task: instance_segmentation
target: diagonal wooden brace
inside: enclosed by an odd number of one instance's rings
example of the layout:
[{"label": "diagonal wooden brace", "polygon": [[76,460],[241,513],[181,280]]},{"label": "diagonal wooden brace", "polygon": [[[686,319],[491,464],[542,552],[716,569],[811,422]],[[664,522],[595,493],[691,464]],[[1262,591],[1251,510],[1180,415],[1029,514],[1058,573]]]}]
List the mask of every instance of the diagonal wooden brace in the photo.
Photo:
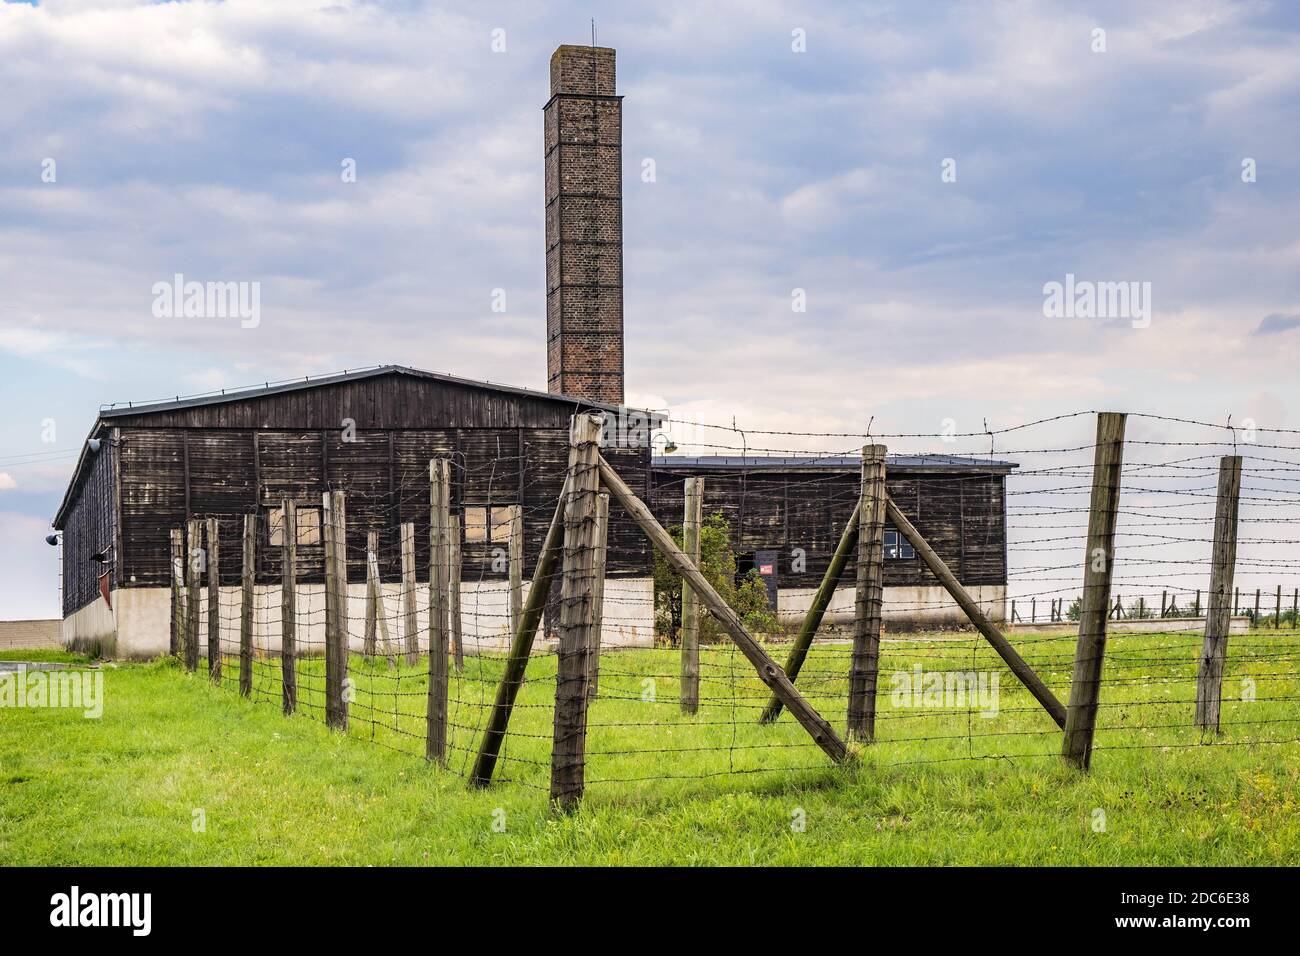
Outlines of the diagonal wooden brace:
[{"label": "diagonal wooden brace", "polygon": [[560,494],[558,503],[537,561],[526,601],[514,633],[505,671],[502,677],[470,778],[471,786],[485,787],[490,784],[508,726],[517,694],[522,683],[534,640],[556,572],[563,536],[563,513],[568,494],[567,481]]},{"label": "diagonal wooden brace", "polygon": [[760,677],[832,760],[838,763],[846,760],[848,753],[846,746],[830,725],[798,692],[784,671],[773,661],[695,565],[676,544],[672,537],[654,517],[647,506],[637,497],[602,455],[599,461],[600,480],[639,526],[672,567],[686,580],[704,605],[723,627],[757,671]]},{"label": "diagonal wooden brace", "polygon": [[1065,728],[1066,709],[1034,671],[1019,655],[1006,638],[988,618],[946,565],[891,499],[886,497],[886,517],[910,543],[918,555],[1011,670],[1060,727]]}]

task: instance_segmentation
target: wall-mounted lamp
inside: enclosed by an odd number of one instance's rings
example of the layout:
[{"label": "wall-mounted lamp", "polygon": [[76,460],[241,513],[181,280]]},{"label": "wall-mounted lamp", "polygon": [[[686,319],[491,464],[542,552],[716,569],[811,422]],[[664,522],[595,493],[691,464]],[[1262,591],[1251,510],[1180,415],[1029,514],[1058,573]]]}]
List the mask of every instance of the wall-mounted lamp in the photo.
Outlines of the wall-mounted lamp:
[{"label": "wall-mounted lamp", "polygon": [[60,542],[61,532],[52,532],[45,537],[45,542],[52,547],[57,546]]},{"label": "wall-mounted lamp", "polygon": [[671,454],[677,451],[678,447],[669,435],[661,433],[652,438],[652,451],[654,442],[662,439],[666,442],[662,451],[666,454]]}]

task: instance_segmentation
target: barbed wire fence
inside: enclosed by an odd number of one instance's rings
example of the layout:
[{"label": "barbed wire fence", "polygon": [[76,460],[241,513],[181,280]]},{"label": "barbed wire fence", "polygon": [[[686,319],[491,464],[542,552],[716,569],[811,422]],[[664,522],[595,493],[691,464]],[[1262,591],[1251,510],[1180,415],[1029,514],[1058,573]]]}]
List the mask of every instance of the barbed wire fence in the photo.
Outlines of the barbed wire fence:
[{"label": "barbed wire fence", "polygon": [[[556,805],[569,806],[589,787],[619,795],[686,789],[721,776],[822,774],[851,755],[877,766],[975,760],[1056,758],[1087,767],[1098,753],[1211,746],[1256,747],[1300,742],[1300,431],[1081,412],[1002,429],[901,435],[757,431],[703,423],[673,423],[677,446],[762,464],[780,458],[789,472],[779,485],[739,474],[725,503],[710,497],[712,478],[668,480],[645,503],[621,481],[590,433],[571,439],[569,471],[562,489],[526,477],[500,523],[489,509],[476,516],[447,492],[472,469],[478,482],[524,473],[508,458],[472,462],[454,455],[432,463],[430,475],[402,474],[397,496],[330,490],[307,522],[289,519],[292,504],[247,515],[200,515],[173,533],[173,619],[186,665],[252,700],[323,721],[348,735],[433,760],[475,784],[506,783],[548,791]],[[607,511],[631,513],[676,577],[690,577],[702,519],[738,508],[761,527],[761,515],[799,516],[779,545],[814,559],[820,586],[779,591],[776,608],[738,613],[703,577],[687,580],[677,616],[648,576],[606,574]],[[916,471],[958,459],[975,464],[939,480],[974,497],[991,493],[981,463],[1012,462],[997,510],[974,518],[959,513],[961,542],[948,541],[918,478],[889,472],[894,456],[907,456]],[[966,570],[1001,550],[1002,583],[970,583]],[[842,467],[845,457],[864,462],[856,475]],[[891,585],[905,571],[921,585]],[[674,521],[661,502],[677,501]]]}]

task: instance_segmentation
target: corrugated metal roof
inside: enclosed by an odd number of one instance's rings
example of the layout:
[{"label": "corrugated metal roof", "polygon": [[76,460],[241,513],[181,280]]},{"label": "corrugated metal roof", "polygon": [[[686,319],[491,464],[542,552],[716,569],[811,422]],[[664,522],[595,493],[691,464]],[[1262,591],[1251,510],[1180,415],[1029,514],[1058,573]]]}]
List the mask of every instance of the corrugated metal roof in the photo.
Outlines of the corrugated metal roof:
[{"label": "corrugated metal roof", "polygon": [[[855,455],[807,456],[694,456],[659,455],[652,458],[652,467],[661,469],[738,470],[794,470],[823,469],[855,472],[861,468],[861,458]],[[938,454],[925,455],[888,455],[886,461],[886,469],[919,471],[924,470],[947,470],[1008,472],[1017,467],[1018,463],[1002,460]]]}]

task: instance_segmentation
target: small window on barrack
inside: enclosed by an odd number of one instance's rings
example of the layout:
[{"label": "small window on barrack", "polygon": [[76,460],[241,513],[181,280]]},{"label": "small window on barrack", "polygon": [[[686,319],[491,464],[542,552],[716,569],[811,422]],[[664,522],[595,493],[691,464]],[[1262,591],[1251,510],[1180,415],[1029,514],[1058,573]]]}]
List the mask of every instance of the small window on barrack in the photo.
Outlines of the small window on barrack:
[{"label": "small window on barrack", "polygon": [[[320,518],[320,508],[299,506],[296,509],[296,545],[319,545],[321,541]],[[281,547],[283,543],[283,521],[282,508],[275,507],[267,509],[268,521],[269,545],[273,547]]]},{"label": "small window on barrack", "polygon": [[884,559],[889,560],[911,559],[915,557],[915,550],[897,530],[884,530]]},{"label": "small window on barrack", "polygon": [[520,505],[466,505],[463,509],[464,539],[466,543],[483,543],[487,542],[504,544],[509,542],[512,524],[520,512]]}]

